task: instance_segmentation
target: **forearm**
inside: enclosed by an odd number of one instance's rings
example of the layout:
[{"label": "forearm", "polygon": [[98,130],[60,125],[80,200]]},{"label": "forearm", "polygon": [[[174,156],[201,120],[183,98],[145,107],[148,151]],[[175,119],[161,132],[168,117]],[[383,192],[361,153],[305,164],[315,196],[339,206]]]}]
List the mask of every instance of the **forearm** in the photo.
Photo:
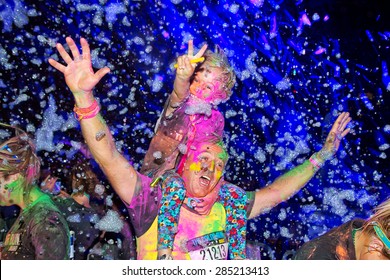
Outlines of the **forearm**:
[{"label": "forearm", "polygon": [[190,83],[190,80],[185,78],[183,78],[176,76],[173,89],[171,96],[171,105],[175,105],[175,103],[179,103],[183,101],[188,95]]},{"label": "forearm", "polygon": [[[93,157],[99,165],[117,194],[119,195],[121,199],[128,203],[130,203],[133,193],[137,177],[134,169],[126,159],[120,154],[116,148],[115,142],[109,128],[100,113],[95,116],[90,118],[80,120],[80,123],[84,139]],[[94,99],[92,95],[79,98],[75,98],[77,106],[90,106],[88,102],[92,103]]]},{"label": "forearm", "polygon": [[254,204],[251,212],[249,215],[249,219],[253,218],[269,210],[280,203],[288,199],[301,189],[312,178],[315,173],[315,169],[308,159],[304,163],[298,166],[279,177],[271,184],[264,188],[256,191]]},{"label": "forearm", "polygon": [[169,100],[165,111],[165,117],[169,116],[173,111],[175,111],[178,106],[185,100],[189,93],[189,80],[182,79],[178,77],[176,77],[174,84],[174,88],[168,100]]},{"label": "forearm", "polygon": [[80,123],[84,139],[89,149],[97,163],[103,168],[110,165],[113,160],[120,155],[115,146],[115,143],[109,129],[99,112],[98,115],[90,119],[81,120]]},{"label": "forearm", "polygon": [[[96,116],[89,118],[81,118],[80,123],[85,142],[87,143],[88,147],[94,158],[98,162],[101,167],[103,167],[110,164],[115,157],[119,154],[116,149],[114,141],[109,129],[99,112]],[[95,100],[92,92],[88,92],[79,94],[74,92],[75,104],[76,108],[87,108],[91,106]]]}]

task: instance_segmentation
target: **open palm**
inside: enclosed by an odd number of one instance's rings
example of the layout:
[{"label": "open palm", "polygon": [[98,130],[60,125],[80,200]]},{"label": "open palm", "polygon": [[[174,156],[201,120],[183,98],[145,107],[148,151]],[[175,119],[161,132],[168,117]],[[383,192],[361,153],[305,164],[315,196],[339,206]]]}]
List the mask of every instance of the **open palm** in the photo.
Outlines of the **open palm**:
[{"label": "open palm", "polygon": [[338,117],[334,123],[327,137],[323,147],[322,149],[325,153],[325,160],[332,157],[338,150],[340,145],[341,140],[350,132],[350,128],[347,128],[347,126],[351,120],[351,117],[350,117],[348,112],[342,112]]},{"label": "open palm", "polygon": [[73,40],[69,37],[67,37],[66,40],[69,47],[71,51],[73,58],[67,53],[63,46],[59,42],[56,46],[59,53],[65,62],[66,66],[58,62],[53,59],[49,59],[49,63],[55,68],[64,74],[65,80],[69,88],[73,94],[90,92],[101,79],[105,75],[111,70],[107,67],[100,69],[95,73],[92,68],[91,58],[89,46],[87,42],[84,38],[81,38],[80,41],[82,48],[82,55],[80,55],[78,48]]}]

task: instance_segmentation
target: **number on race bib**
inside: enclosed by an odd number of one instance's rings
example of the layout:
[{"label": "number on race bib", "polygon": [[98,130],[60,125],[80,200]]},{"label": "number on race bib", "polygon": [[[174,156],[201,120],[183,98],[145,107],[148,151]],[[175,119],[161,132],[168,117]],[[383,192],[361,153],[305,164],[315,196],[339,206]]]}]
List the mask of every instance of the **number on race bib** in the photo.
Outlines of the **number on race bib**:
[{"label": "number on race bib", "polygon": [[225,260],[227,259],[228,245],[227,243],[222,243],[224,244],[219,244],[203,248],[203,249],[198,250],[190,252],[189,253],[190,255],[192,260]]}]

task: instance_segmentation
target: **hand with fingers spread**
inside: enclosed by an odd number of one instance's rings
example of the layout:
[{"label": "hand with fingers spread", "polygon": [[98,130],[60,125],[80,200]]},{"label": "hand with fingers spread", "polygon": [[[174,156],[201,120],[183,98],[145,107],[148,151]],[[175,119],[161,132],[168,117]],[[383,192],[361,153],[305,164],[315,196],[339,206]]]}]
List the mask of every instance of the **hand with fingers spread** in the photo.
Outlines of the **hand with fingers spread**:
[{"label": "hand with fingers spread", "polygon": [[338,117],[332,127],[321,150],[318,152],[313,154],[309,159],[312,164],[315,171],[319,170],[324,164],[328,160],[332,159],[338,150],[340,145],[341,140],[350,132],[350,128],[347,128],[347,126],[351,120],[348,112],[342,112]]},{"label": "hand with fingers spread", "polygon": [[351,120],[351,117],[350,117],[348,112],[342,112],[338,117],[332,127],[327,137],[323,147],[321,150],[322,155],[321,155],[324,160],[325,161],[333,157],[338,150],[340,145],[341,140],[350,132],[350,128],[347,128],[347,126]]},{"label": "hand with fingers spread", "polygon": [[108,67],[100,68],[95,74],[92,68],[90,49],[87,41],[83,38],[80,39],[80,43],[82,48],[82,54],[80,54],[78,47],[72,38],[67,37],[66,40],[72,54],[73,58],[67,53],[62,44],[57,43],[56,47],[60,55],[66,63],[66,66],[50,58],[49,63],[55,68],[64,74],[66,83],[76,98],[77,97],[81,97],[86,94],[90,93],[95,86],[110,70]]}]

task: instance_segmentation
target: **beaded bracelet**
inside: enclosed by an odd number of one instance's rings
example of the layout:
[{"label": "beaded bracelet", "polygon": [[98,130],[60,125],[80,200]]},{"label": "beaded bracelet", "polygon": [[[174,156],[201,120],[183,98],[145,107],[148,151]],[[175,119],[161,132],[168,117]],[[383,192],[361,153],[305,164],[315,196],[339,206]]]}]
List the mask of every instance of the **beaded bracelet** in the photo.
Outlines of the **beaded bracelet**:
[{"label": "beaded bracelet", "polygon": [[93,117],[97,115],[100,111],[100,107],[97,101],[95,99],[92,104],[88,107],[84,108],[80,108],[75,105],[73,110],[76,115],[78,120],[80,121],[83,119],[88,119]]},{"label": "beaded bracelet", "polygon": [[315,172],[317,172],[324,164],[319,161],[317,157],[317,153],[314,153],[309,159],[310,162],[313,166]]}]

